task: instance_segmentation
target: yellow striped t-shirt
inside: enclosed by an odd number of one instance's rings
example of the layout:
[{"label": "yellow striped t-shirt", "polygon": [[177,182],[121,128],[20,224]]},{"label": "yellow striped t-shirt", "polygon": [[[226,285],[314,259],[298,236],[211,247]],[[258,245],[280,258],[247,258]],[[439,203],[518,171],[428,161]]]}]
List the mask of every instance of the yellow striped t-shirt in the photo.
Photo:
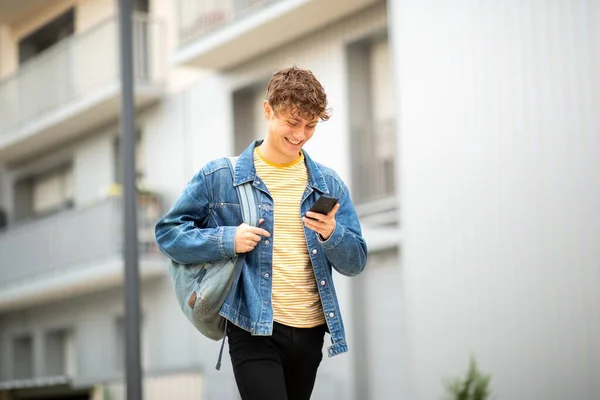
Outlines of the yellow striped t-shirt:
[{"label": "yellow striped t-shirt", "polygon": [[308,176],[303,155],[290,164],[276,165],[264,160],[256,147],[254,154],[254,161],[257,174],[267,187],[274,201],[272,242],[273,246],[272,301],[274,321],[293,327],[304,328],[314,327],[324,323],[324,317],[313,270],[308,253],[300,212],[300,205],[307,183]]}]

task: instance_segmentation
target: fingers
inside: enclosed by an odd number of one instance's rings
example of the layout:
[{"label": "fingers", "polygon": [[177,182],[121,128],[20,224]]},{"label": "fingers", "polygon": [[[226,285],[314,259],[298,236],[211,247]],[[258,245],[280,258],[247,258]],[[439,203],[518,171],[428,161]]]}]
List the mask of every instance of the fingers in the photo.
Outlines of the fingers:
[{"label": "fingers", "polygon": [[309,211],[306,212],[306,217],[313,219],[318,221],[326,217],[326,215]]},{"label": "fingers", "polygon": [[302,220],[305,226],[310,229],[319,234],[326,240],[329,238],[335,229],[336,225],[335,216],[340,207],[339,203],[326,215],[312,212],[308,211],[305,216]]},{"label": "fingers", "polygon": [[[262,239],[264,237],[270,237],[270,233],[262,228],[254,227],[243,223],[236,229],[234,249],[237,254],[249,252],[253,250]],[[259,225],[263,223],[265,219],[259,219]]]},{"label": "fingers", "polygon": [[249,240],[254,242],[257,243],[261,240],[261,236],[257,234],[250,231],[247,231],[244,233],[246,241],[247,240]]},{"label": "fingers", "polygon": [[270,233],[267,231],[261,228],[249,226],[247,231],[257,235],[268,237],[270,236]]},{"label": "fingers", "polygon": [[328,219],[334,218],[336,213],[337,213],[340,208],[340,203],[337,203],[333,208],[327,215],[319,213],[317,213],[309,211],[306,212],[306,217],[312,218],[312,219],[323,222],[324,221]]},{"label": "fingers", "polygon": [[321,226],[322,222],[311,218],[305,217],[301,219],[307,227],[313,230],[317,229]]},{"label": "fingers", "polygon": [[340,203],[337,203],[332,210],[328,215],[329,216],[335,216],[336,212],[337,213],[341,206]]}]

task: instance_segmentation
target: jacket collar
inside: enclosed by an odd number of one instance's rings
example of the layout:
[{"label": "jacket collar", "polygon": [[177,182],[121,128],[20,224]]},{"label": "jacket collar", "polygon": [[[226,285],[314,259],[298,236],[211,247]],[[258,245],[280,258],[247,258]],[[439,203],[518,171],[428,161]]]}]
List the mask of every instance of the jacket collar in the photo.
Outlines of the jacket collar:
[{"label": "jacket collar", "polygon": [[[234,176],[234,185],[237,186],[255,180],[256,176],[256,172],[254,164],[254,148],[262,144],[263,140],[259,140],[250,144],[240,155],[236,164]],[[321,171],[318,167],[316,163],[312,161],[307,152],[303,148],[302,152],[303,152],[308,175],[308,185],[314,189],[322,193],[329,193],[324,177]]]}]

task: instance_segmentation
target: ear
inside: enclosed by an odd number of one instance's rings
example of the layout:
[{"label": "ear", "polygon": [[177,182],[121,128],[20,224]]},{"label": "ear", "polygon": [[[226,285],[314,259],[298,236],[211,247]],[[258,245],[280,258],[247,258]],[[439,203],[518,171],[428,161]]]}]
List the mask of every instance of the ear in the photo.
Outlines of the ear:
[{"label": "ear", "polygon": [[271,119],[273,112],[274,111],[266,99],[263,104],[264,114],[266,119],[269,120]]}]

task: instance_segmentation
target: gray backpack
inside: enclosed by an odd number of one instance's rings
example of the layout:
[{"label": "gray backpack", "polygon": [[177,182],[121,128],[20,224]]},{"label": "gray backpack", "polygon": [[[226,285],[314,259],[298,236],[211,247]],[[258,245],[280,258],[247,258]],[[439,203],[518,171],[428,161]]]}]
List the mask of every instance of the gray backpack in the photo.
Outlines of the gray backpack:
[{"label": "gray backpack", "polygon": [[[232,296],[235,297],[239,279],[244,262],[245,253],[234,257],[207,263],[190,265],[177,263],[171,259],[170,274],[177,300],[183,312],[200,333],[214,341],[223,339],[216,368],[220,369],[221,360],[228,321],[220,315],[220,311],[230,291],[233,290]],[[254,226],[258,225],[258,208],[253,185],[249,182],[236,187],[244,223]],[[233,177],[235,168],[237,157],[227,158]]]}]

